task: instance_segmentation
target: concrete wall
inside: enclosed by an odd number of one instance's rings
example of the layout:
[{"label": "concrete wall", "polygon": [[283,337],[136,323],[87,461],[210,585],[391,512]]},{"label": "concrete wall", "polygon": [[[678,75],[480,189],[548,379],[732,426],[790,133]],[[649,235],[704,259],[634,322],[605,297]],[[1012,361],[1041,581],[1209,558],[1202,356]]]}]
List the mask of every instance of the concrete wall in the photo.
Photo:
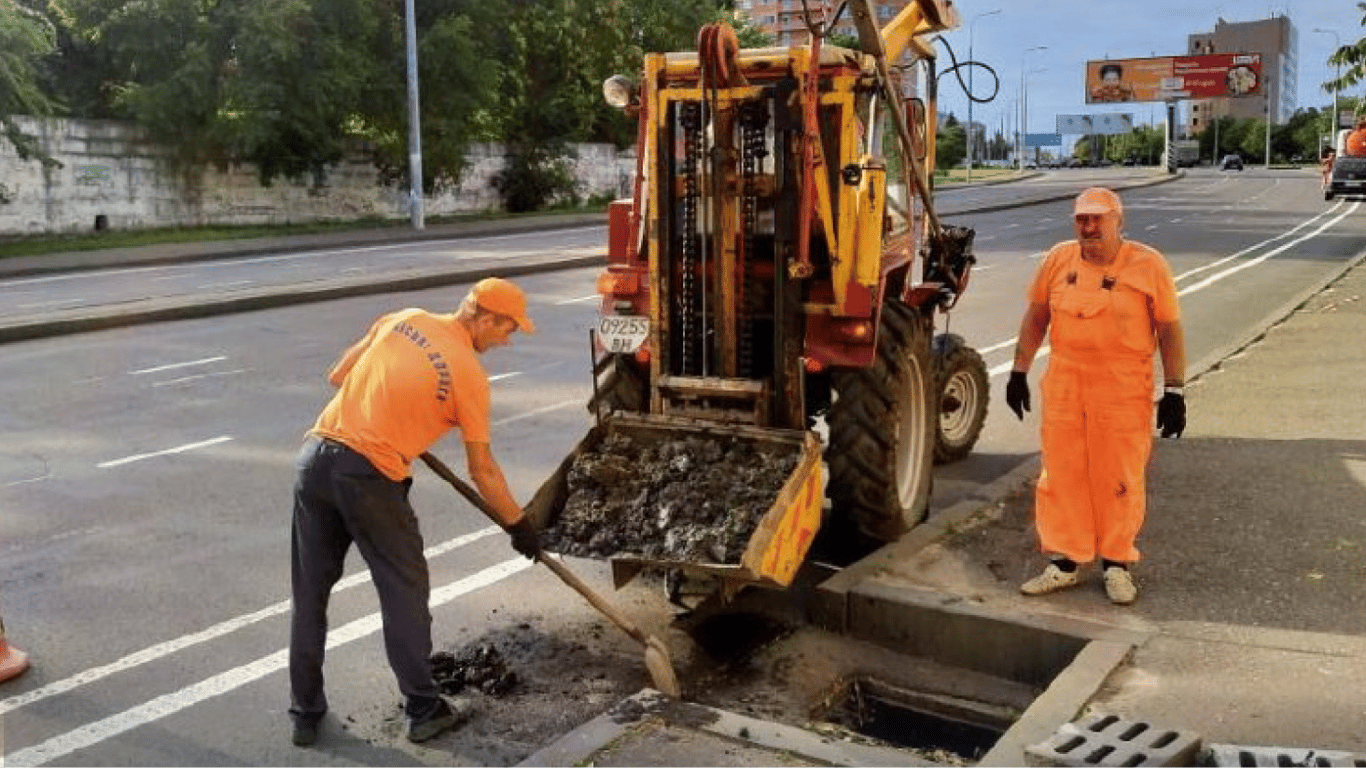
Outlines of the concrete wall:
[{"label": "concrete wall", "polygon": [[[254,166],[237,164],[224,170],[208,169],[187,179],[174,177],[158,159],[159,151],[130,124],[112,121],[18,118],[22,130],[38,137],[44,150],[62,165],[46,169],[36,161],[21,161],[9,142],[0,142],[0,235],[91,231],[100,223],[113,229],[222,224],[278,224],[365,217],[407,218],[407,189],[379,185],[376,169],[364,158],[351,159],[331,168],[318,187],[310,180],[276,180],[269,188],[260,186]],[[470,148],[470,165],[459,187],[425,199],[426,217],[500,209],[501,202],[490,181],[504,166],[505,157],[502,145],[482,144]],[[624,193],[634,172],[634,150],[620,152],[606,144],[578,144],[574,164],[582,197]]]}]

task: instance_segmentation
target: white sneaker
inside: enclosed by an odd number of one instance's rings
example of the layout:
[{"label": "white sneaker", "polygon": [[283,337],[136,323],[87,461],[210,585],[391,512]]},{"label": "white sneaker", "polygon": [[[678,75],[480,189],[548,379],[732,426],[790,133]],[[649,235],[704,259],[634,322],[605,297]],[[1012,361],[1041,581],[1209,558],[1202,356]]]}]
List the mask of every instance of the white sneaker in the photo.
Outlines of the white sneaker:
[{"label": "white sneaker", "polygon": [[1137,596],[1137,588],[1129,569],[1114,566],[1104,569],[1104,582],[1106,593],[1111,602],[1117,605],[1128,605],[1134,602]]},{"label": "white sneaker", "polygon": [[1025,582],[1020,588],[1021,593],[1032,596],[1044,595],[1077,585],[1080,580],[1079,569],[1075,569],[1071,572],[1062,571],[1056,564],[1050,563],[1041,574]]}]

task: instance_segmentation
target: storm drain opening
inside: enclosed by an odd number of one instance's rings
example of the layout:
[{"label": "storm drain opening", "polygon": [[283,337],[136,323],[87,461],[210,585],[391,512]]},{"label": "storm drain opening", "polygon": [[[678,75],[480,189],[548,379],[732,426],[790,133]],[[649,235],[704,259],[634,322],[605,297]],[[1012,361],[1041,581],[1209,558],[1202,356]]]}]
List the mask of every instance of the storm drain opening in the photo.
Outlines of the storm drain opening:
[{"label": "storm drain opening", "polygon": [[937,762],[965,765],[974,764],[990,750],[1021,714],[1004,706],[943,694],[904,689],[870,677],[858,676],[840,684],[815,713],[816,718],[893,746],[912,750],[938,758]]}]

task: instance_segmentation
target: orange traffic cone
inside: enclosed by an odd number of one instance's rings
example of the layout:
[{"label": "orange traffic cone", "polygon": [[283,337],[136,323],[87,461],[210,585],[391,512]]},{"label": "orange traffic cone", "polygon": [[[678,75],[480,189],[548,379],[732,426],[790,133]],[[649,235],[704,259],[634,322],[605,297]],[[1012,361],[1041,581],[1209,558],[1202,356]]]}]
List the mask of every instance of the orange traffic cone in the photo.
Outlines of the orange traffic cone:
[{"label": "orange traffic cone", "polygon": [[8,644],[6,638],[2,619],[0,619],[0,683],[21,675],[29,666],[28,654]]}]

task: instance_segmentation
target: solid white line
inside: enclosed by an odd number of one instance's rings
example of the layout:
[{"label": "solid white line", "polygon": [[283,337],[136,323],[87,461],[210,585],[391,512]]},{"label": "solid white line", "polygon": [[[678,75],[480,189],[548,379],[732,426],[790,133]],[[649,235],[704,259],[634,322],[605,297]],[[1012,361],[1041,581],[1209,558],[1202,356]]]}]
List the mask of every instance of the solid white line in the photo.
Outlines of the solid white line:
[{"label": "solid white line", "polygon": [[1228,256],[1206,265],[1189,270],[1175,277],[1178,282],[1201,272],[1216,268],[1228,262],[1276,241],[1292,236],[1296,232],[1312,224],[1325,216],[1330,215],[1343,205],[1345,201],[1338,201],[1335,205],[1327,210],[1316,215],[1287,231],[1249,246]]},{"label": "solid white line", "polygon": [[15,309],[37,309],[76,305],[88,300],[84,298],[71,298],[73,299],[55,300],[43,302],[21,304],[15,305]]},{"label": "solid white line", "polygon": [[501,426],[528,418],[564,408],[568,406],[583,405],[585,401],[581,400],[568,400],[516,415],[492,422],[491,426]]},{"label": "solid white line", "polygon": [[554,302],[556,306],[587,302],[598,301],[602,298],[601,295],[594,295],[562,300]]},{"label": "solid white line", "polygon": [[1289,242],[1260,256],[1211,275],[1205,279],[1179,290],[1178,295],[1185,295],[1202,289],[1228,276],[1261,263],[1306,240],[1313,238],[1351,214],[1360,206],[1360,202],[1354,202],[1348,209],[1333,219],[1323,224],[1316,230]]},{"label": "solid white line", "polygon": [[150,386],[157,387],[166,386],[189,382],[196,380],[234,375],[246,372],[249,369],[235,369],[233,370],[191,375],[169,380],[155,382]]},{"label": "solid white line", "polygon": [[[231,618],[195,633],[147,647],[107,664],[89,669],[30,691],[0,701],[0,716],[32,703],[58,695],[110,676],[157,660],[194,646],[229,634],[275,616],[286,613],[290,608],[290,600],[284,600],[252,613]],[[493,534],[503,532],[498,526],[489,526],[427,548],[423,556],[429,560]],[[368,569],[339,580],[332,590],[332,595],[372,581]]]},{"label": "solid white line", "polygon": [[201,365],[226,360],[226,356],[214,356],[216,357],[207,358],[185,362],[175,363],[129,371],[127,375],[141,375],[186,367]]},{"label": "solid white line", "polygon": [[[138,706],[73,730],[29,748],[10,753],[6,759],[16,765],[42,765],[168,716],[222,694],[228,693],[285,668],[288,663],[288,649],[283,649],[175,692],[158,697]],[[429,605],[437,607],[468,593],[496,583],[532,566],[534,561],[520,557],[490,567],[432,592]],[[383,624],[377,611],[329,632],[327,648],[331,650],[378,631]]]},{"label": "solid white line", "polygon": [[208,440],[184,445],[160,451],[130,456],[97,464],[97,468],[109,468],[155,457],[174,454],[227,442],[232,440],[232,436],[222,436]]},{"label": "solid white line", "polygon": [[236,287],[253,284],[255,280],[235,280],[216,283],[210,283],[199,285],[195,290],[204,290]]},{"label": "solid white line", "polygon": [[520,372],[507,372],[507,373],[492,375],[487,378],[490,383],[504,379],[511,378],[522,374]]}]

